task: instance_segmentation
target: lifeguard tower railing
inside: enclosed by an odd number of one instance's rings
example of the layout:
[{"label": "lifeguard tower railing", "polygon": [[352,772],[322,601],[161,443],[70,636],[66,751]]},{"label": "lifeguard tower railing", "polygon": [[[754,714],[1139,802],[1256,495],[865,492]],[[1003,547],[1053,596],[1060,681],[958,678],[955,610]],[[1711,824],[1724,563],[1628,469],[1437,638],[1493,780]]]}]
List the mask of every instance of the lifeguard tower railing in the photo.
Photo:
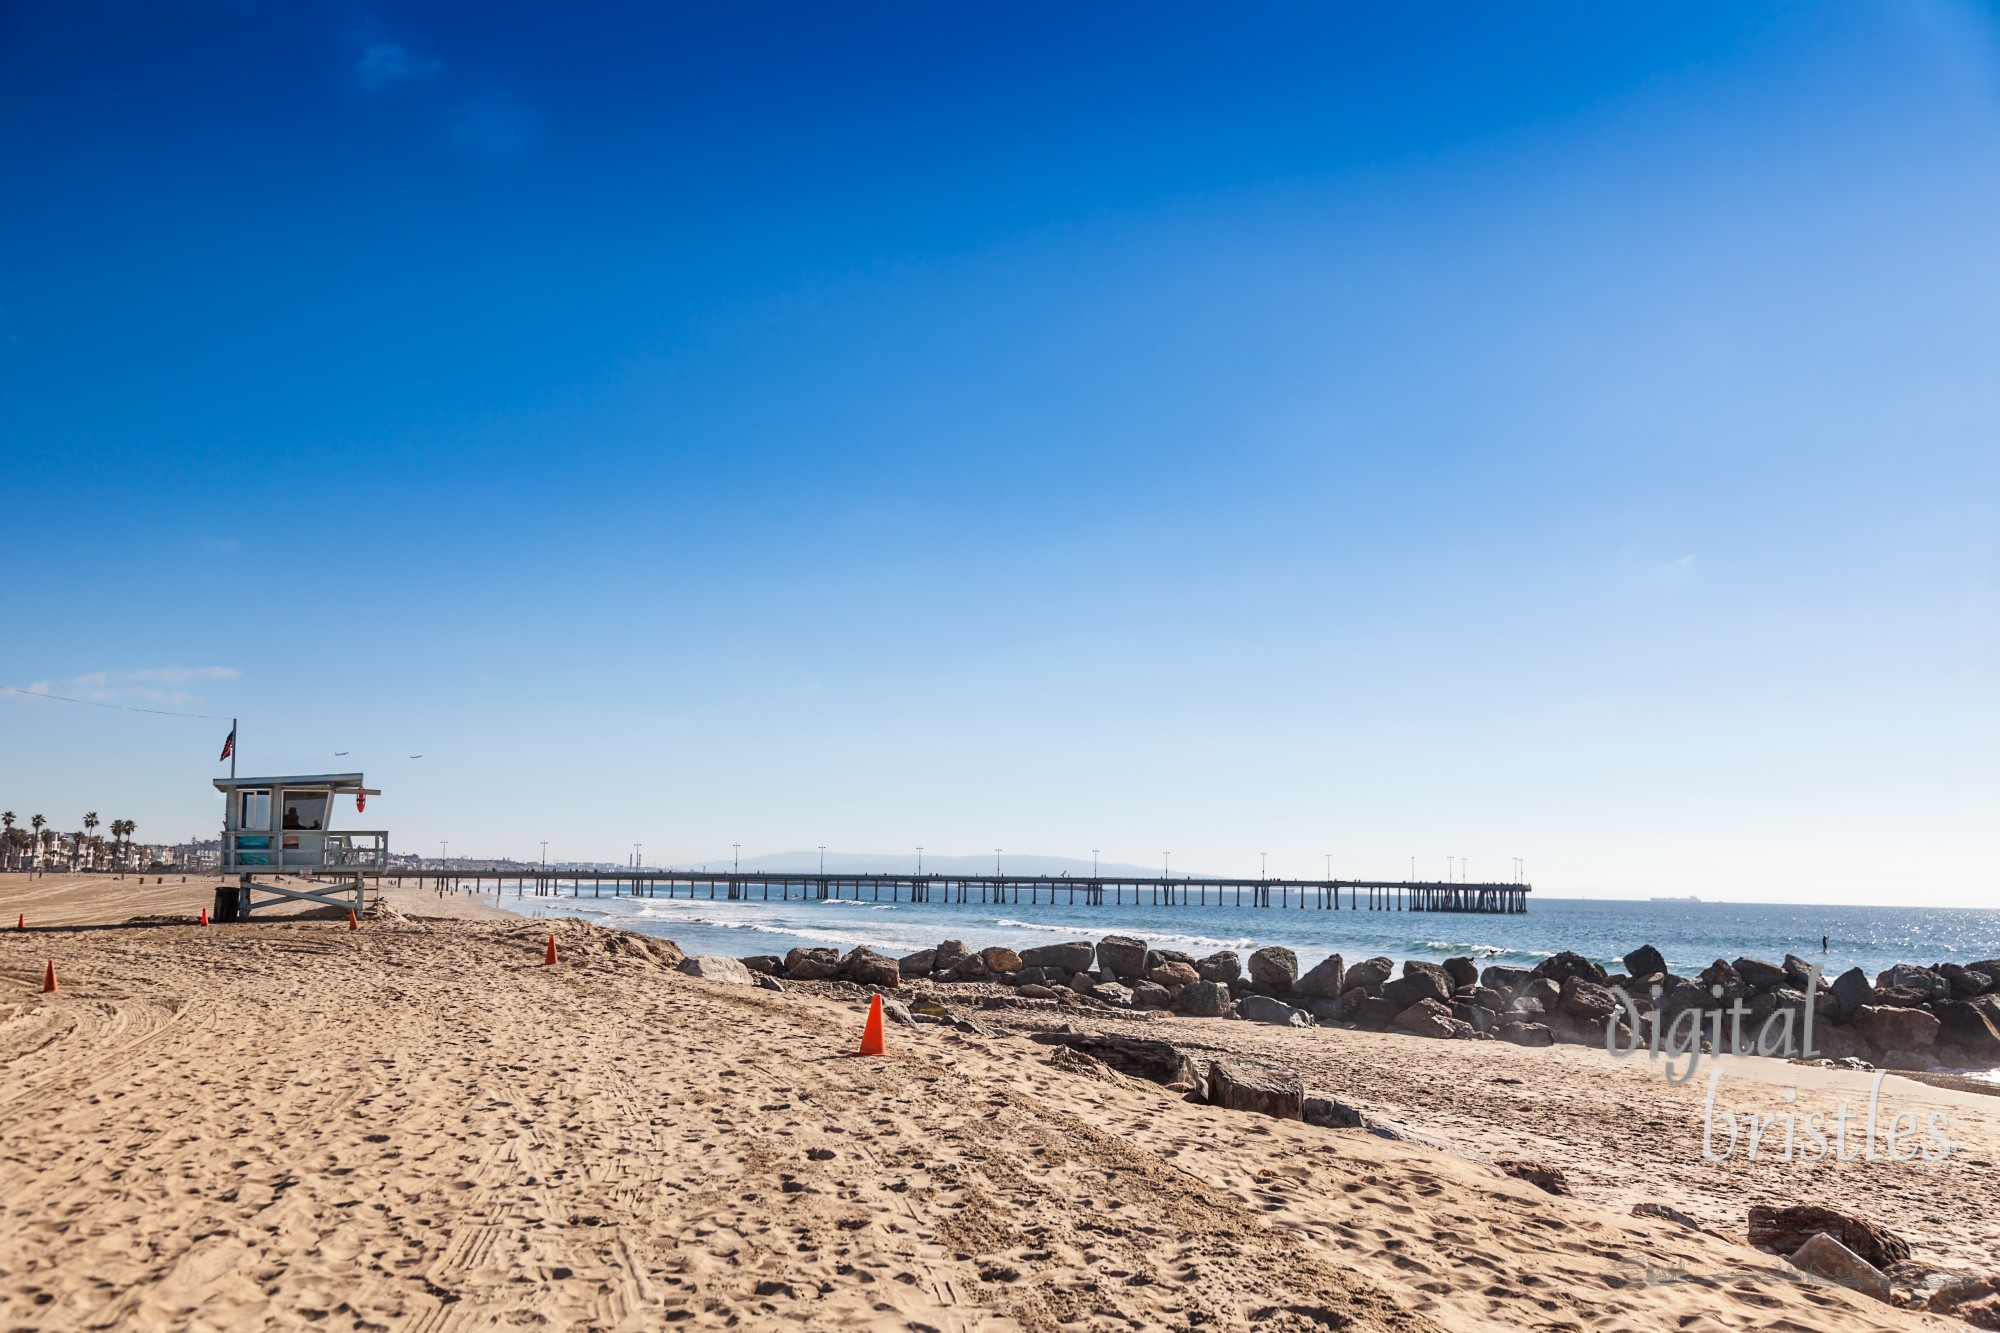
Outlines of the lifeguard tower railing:
[{"label": "lifeguard tower railing", "polygon": [[307,873],[322,870],[380,876],[388,867],[388,833],[384,830],[346,830],[305,833],[279,831],[225,831],[223,838],[221,870],[225,873],[274,874]]}]

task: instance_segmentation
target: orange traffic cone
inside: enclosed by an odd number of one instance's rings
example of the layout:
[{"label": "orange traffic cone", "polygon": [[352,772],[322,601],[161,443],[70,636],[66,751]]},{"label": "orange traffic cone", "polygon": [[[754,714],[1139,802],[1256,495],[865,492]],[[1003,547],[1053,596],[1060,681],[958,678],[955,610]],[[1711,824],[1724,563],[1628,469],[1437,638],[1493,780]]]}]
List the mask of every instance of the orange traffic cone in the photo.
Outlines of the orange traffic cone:
[{"label": "orange traffic cone", "polygon": [[558,964],[558,956],[554,935],[549,934],[545,957],[544,965],[551,966]]},{"label": "orange traffic cone", "polygon": [[17,930],[25,931],[25,914],[21,913],[17,923]]},{"label": "orange traffic cone", "polygon": [[57,976],[51,959],[47,965],[42,989],[44,993],[55,993],[58,989]]},{"label": "orange traffic cone", "polygon": [[350,930],[354,930],[358,929],[358,921],[352,908],[348,909],[348,921]]},{"label": "orange traffic cone", "polygon": [[861,1056],[886,1056],[882,998],[878,993],[873,998],[859,1049],[855,1054]]},{"label": "orange traffic cone", "polygon": [[200,910],[199,923],[201,926],[206,927],[210,924],[208,914],[205,907]]}]

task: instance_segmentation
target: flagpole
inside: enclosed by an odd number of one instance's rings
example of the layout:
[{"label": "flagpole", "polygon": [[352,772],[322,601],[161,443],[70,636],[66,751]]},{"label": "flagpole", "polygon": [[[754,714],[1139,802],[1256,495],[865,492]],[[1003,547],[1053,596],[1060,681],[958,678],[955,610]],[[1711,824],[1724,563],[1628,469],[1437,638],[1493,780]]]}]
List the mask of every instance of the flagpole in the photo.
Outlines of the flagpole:
[{"label": "flagpole", "polygon": [[231,771],[230,776],[232,783],[236,776],[236,748],[235,741],[238,729],[238,719],[232,717],[231,748]]}]

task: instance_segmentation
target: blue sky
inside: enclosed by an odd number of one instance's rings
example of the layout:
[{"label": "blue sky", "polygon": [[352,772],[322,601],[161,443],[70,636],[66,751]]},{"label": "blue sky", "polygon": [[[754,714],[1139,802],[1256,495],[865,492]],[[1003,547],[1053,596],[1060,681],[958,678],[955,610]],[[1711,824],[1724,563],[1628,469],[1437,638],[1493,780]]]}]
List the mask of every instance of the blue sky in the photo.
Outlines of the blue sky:
[{"label": "blue sky", "polygon": [[[470,6],[40,3],[0,5],[0,550],[8,586],[0,684],[243,719],[244,763],[278,772],[363,767],[398,846],[493,854],[689,860],[813,847],[1043,852],[1211,871],[1387,875],[1467,857],[1474,877],[1506,878],[1517,855],[1546,892],[1990,904],[2000,886],[2000,579],[2000,68],[1990,10],[1948,5],[1393,6]],[[0,698],[0,805],[72,826],[85,808],[175,837],[215,827],[214,723]]]}]

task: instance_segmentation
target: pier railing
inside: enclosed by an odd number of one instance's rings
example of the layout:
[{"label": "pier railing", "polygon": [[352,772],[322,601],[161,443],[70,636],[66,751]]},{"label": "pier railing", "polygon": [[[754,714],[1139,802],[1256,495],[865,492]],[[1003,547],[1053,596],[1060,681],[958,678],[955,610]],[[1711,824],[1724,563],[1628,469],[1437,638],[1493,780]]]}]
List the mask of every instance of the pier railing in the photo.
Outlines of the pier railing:
[{"label": "pier railing", "polygon": [[1505,914],[1525,913],[1531,886],[1525,883],[1474,883],[1413,881],[1244,879],[1205,877],[1095,877],[991,875],[803,874],[790,872],[626,871],[496,870],[393,870],[386,873],[396,880],[503,892],[510,888],[519,896],[686,898],[738,901],[838,900],[1080,906],[1246,906],[1292,909],[1412,911]]}]

